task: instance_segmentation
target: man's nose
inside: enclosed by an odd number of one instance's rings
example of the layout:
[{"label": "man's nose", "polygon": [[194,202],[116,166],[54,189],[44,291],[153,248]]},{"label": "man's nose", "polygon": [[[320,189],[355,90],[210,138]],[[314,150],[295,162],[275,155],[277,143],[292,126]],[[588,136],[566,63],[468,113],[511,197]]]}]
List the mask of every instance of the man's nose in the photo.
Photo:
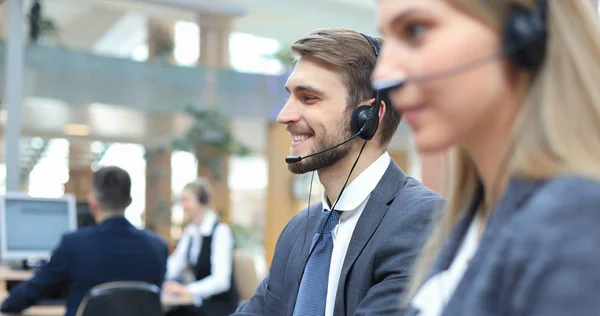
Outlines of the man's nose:
[{"label": "man's nose", "polygon": [[279,113],[277,117],[277,121],[282,124],[286,124],[295,123],[299,121],[301,116],[293,104],[292,98],[290,98],[283,107]]}]

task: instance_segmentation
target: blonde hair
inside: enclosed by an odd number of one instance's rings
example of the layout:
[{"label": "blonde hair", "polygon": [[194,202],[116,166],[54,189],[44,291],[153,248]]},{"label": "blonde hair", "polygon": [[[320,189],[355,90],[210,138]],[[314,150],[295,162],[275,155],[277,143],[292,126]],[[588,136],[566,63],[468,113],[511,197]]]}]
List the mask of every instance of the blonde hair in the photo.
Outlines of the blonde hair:
[{"label": "blonde hair", "polygon": [[[573,174],[600,179],[600,78],[600,28],[598,14],[597,1],[583,0],[548,0],[548,41],[545,61],[533,82],[530,74],[523,74],[521,86],[524,92],[524,105],[513,125],[513,141],[507,153],[507,170],[510,175],[519,175],[534,179],[544,179],[566,174]],[[417,260],[411,284],[405,297],[409,300],[414,296],[425,279],[445,240],[474,195],[479,179],[474,163],[464,149],[456,148],[454,154],[449,200],[439,221]],[[522,4],[534,8],[536,0],[449,0],[453,5],[491,24],[500,31],[508,8],[513,4]]]},{"label": "blonde hair", "polygon": [[198,201],[200,205],[206,206],[210,206],[212,201],[212,188],[208,179],[203,177],[201,177],[196,179],[196,180],[185,185],[184,190],[189,190],[194,194]]}]

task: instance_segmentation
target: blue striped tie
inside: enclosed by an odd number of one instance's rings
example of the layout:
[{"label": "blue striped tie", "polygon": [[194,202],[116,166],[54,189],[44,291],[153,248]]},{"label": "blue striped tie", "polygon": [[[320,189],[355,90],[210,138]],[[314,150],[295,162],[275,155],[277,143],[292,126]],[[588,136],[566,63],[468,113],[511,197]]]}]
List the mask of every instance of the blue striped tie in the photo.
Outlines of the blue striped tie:
[{"label": "blue striped tie", "polygon": [[[338,222],[340,215],[340,211],[327,211],[322,214],[317,231],[313,238],[311,249],[315,247],[306,265],[297,297],[293,315],[296,316],[321,316],[325,314],[329,272],[333,247],[333,240],[331,232]],[[324,226],[323,235],[319,240],[319,233]]]}]

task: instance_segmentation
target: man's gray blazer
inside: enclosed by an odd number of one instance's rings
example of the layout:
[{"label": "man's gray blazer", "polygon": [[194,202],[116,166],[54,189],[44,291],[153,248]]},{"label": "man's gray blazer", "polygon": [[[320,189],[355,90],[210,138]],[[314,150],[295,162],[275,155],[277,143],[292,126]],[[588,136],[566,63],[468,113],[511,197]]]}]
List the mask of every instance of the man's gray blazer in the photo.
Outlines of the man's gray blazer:
[{"label": "man's gray blazer", "polygon": [[[414,179],[406,176],[392,160],[388,168],[372,193],[356,226],[351,239],[342,268],[334,308],[334,315],[398,315],[401,311],[401,297],[410,276],[413,262],[428,234],[432,211],[442,203],[442,197]],[[294,216],[284,229],[279,237],[268,276],[263,280],[253,297],[240,307],[234,315],[292,315],[299,287],[303,267],[306,261],[313,236],[316,232],[318,223],[322,213],[322,204],[318,203],[310,208],[310,214],[307,209]]]}]

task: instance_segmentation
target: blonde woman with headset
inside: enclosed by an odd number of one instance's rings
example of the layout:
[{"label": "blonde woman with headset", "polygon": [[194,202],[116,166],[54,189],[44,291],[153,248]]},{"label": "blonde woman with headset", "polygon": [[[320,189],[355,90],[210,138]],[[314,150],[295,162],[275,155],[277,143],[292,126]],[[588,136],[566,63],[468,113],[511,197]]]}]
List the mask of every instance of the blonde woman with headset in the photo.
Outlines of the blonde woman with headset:
[{"label": "blonde woman with headset", "polygon": [[410,307],[408,315],[544,315],[600,315],[600,125],[600,27],[595,0],[379,0],[378,24],[386,39],[374,75],[374,87],[388,92],[393,106],[404,115],[404,120],[412,127],[415,146],[420,153],[438,153],[452,148],[456,151],[449,201],[416,264],[411,287],[405,300]]},{"label": "blonde woman with headset", "polygon": [[211,187],[207,179],[201,178],[184,186],[181,195],[181,203],[189,223],[184,232],[173,253],[169,258],[167,264],[167,281],[163,287],[164,291],[171,294],[192,295],[195,307],[182,307],[169,311],[166,316],[223,316],[231,314],[239,304],[239,296],[234,282],[233,269],[233,259],[234,239],[231,229],[226,223],[220,222],[217,214],[211,207]]}]

